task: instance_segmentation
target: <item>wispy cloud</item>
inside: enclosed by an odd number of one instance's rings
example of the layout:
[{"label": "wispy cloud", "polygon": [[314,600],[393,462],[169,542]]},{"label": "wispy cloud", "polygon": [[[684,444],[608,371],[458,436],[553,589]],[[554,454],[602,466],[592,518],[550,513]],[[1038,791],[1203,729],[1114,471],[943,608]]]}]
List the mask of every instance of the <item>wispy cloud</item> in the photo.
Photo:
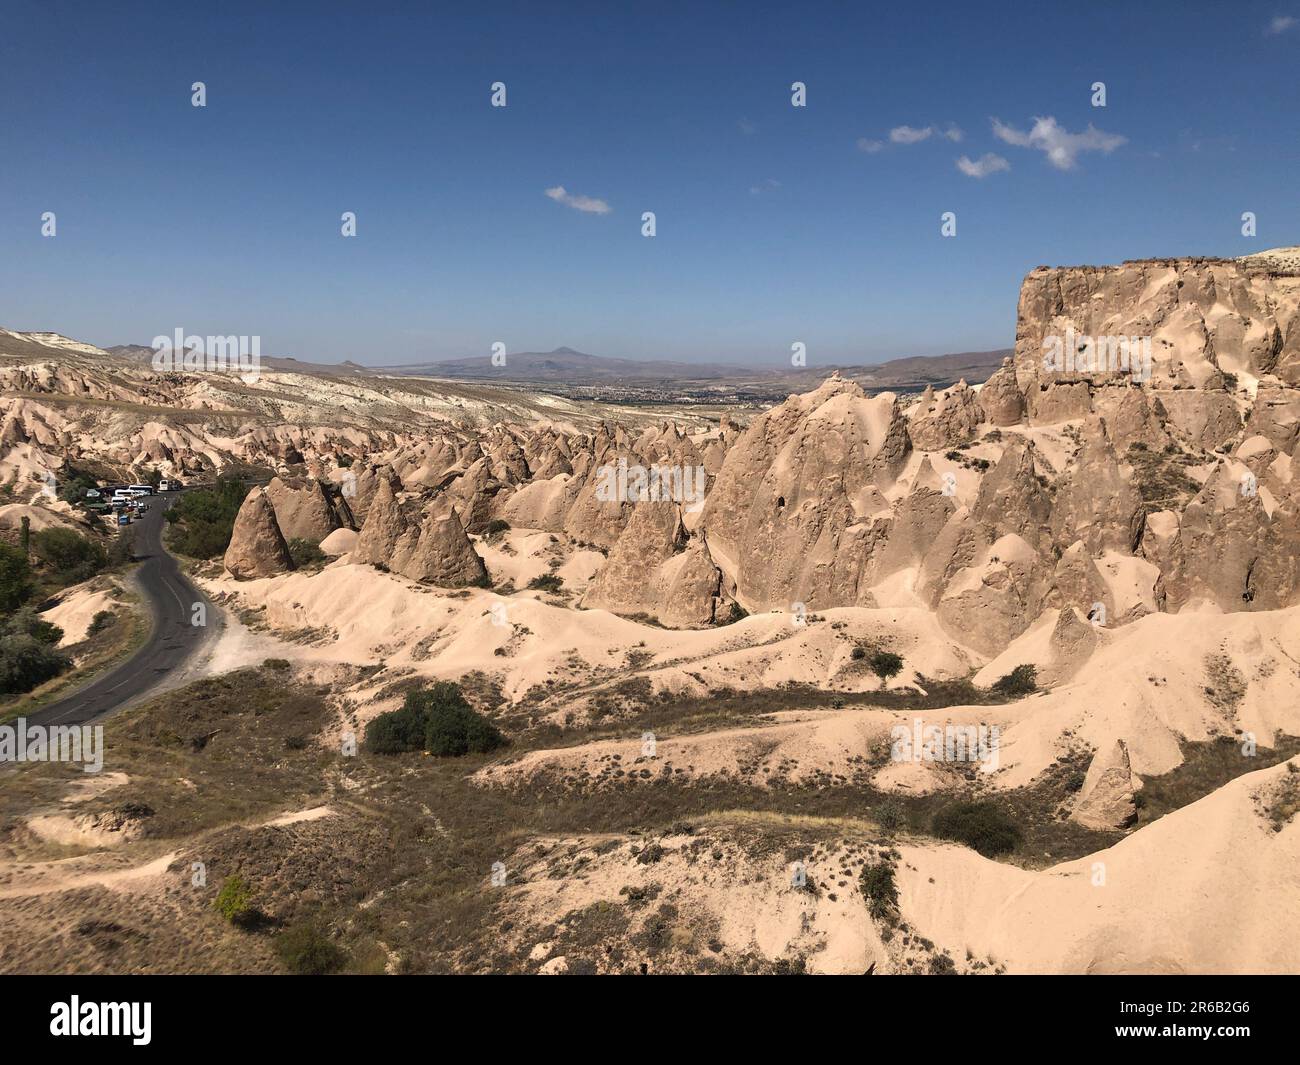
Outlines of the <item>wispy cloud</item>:
[{"label": "wispy cloud", "polygon": [[747,136],[755,134],[758,129],[758,124],[746,118],[741,118],[738,122],[738,127],[741,133]]},{"label": "wispy cloud", "polygon": [[932,125],[920,128],[904,125],[892,128],[888,137],[892,143],[908,145],[918,143],[928,139],[932,136],[939,136],[954,142],[960,142],[964,135],[962,130],[954,125],[950,124],[945,130]]},{"label": "wispy cloud", "polygon": [[591,213],[603,215],[611,212],[611,208],[606,201],[588,196],[571,194],[562,186],[557,186],[545,189],[545,195],[555,201],[585,213]]},{"label": "wispy cloud", "polygon": [[1300,26],[1300,19],[1293,16],[1282,15],[1278,15],[1271,20],[1265,34],[1271,36],[1280,35]]},{"label": "wispy cloud", "polygon": [[772,178],[768,178],[759,184],[750,187],[750,191],[751,195],[758,196],[768,192],[776,191],[782,187],[782,182]]},{"label": "wispy cloud", "polygon": [[916,128],[904,125],[891,129],[889,135],[890,141],[897,144],[912,144],[921,142],[929,138],[933,132],[932,127]]},{"label": "wispy cloud", "polygon": [[1014,146],[1029,148],[1044,152],[1052,166],[1061,170],[1073,169],[1080,154],[1096,150],[1106,155],[1128,142],[1123,135],[1106,133],[1090,125],[1082,133],[1071,133],[1057,123],[1054,117],[1035,117],[1033,128],[1026,132],[1003,123],[997,118],[992,119],[993,132],[998,139]]},{"label": "wispy cloud", "polygon": [[956,160],[956,166],[962,173],[974,178],[983,178],[998,172],[1007,171],[1011,169],[1009,162],[1004,158],[994,153],[986,153],[977,160],[972,160],[964,154]]},{"label": "wispy cloud", "polygon": [[857,144],[857,148],[861,151],[870,154],[877,153],[885,148],[884,142],[863,137],[858,139]]}]

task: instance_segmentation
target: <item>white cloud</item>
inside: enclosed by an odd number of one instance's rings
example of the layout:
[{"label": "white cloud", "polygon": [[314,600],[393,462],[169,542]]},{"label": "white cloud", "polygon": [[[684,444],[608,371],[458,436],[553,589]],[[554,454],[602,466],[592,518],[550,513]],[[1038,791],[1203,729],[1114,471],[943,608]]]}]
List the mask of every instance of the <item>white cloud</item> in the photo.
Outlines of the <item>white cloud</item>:
[{"label": "white cloud", "polygon": [[962,141],[964,134],[962,130],[958,127],[950,124],[947,130],[938,131],[940,135],[955,143]]},{"label": "white cloud", "polygon": [[898,144],[915,144],[927,139],[933,134],[933,128],[929,126],[922,128],[916,128],[904,125],[891,129],[889,136],[891,142]]},{"label": "white cloud", "polygon": [[885,144],[881,141],[864,138],[858,138],[857,145],[859,150],[866,153],[873,154],[883,150]]},{"label": "white cloud", "polygon": [[994,153],[987,153],[977,160],[972,160],[964,154],[956,160],[956,166],[962,173],[975,178],[983,178],[998,172],[1007,171],[1011,169],[1009,162],[1004,158]]},{"label": "white cloud", "polygon": [[1300,25],[1300,20],[1292,16],[1283,16],[1279,15],[1272,19],[1266,32],[1267,35],[1280,35]]},{"label": "white cloud", "polygon": [[768,178],[761,183],[755,186],[751,186],[750,191],[751,195],[758,196],[766,192],[774,191],[782,187],[782,183],[776,179]]},{"label": "white cloud", "polygon": [[1035,117],[1033,126],[1027,133],[1005,124],[996,118],[992,118],[993,132],[1001,140],[1014,146],[1030,148],[1044,152],[1051,164],[1059,170],[1068,170],[1074,167],[1080,154],[1089,151],[1098,151],[1107,154],[1126,143],[1128,138],[1098,130],[1090,124],[1083,133],[1071,133],[1059,125],[1053,117]]},{"label": "white cloud", "polygon": [[571,194],[562,186],[556,186],[545,190],[545,195],[559,203],[563,204],[585,213],[606,214],[612,210],[606,201],[588,196]]}]

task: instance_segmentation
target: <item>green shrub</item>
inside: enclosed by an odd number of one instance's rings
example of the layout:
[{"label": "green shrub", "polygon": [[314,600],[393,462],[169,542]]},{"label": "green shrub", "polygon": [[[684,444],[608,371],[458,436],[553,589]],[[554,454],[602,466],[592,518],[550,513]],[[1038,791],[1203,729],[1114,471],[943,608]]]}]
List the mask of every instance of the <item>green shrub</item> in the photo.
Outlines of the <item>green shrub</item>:
[{"label": "green shrub", "polygon": [[29,598],[32,592],[30,580],[30,567],[26,554],[17,547],[0,540],[0,612],[8,612],[15,609]]},{"label": "green shrub", "polygon": [[866,648],[860,645],[856,645],[852,648],[851,655],[851,660],[858,661],[865,659],[867,656],[867,652]]},{"label": "green shrub", "polygon": [[241,480],[222,477],[212,489],[197,489],[184,492],[166,514],[168,521],[176,527],[172,542],[177,551],[194,558],[214,558],[223,554],[229,545],[235,519],[249,488]]},{"label": "green shrub", "polygon": [[329,559],[320,548],[318,542],[310,539],[296,537],[287,541],[287,547],[292,561],[297,569],[323,564]]},{"label": "green shrub", "polygon": [[505,737],[485,718],[470,707],[457,684],[445,681],[436,683],[429,689],[408,692],[402,708],[376,716],[366,729],[366,745],[373,753],[390,754],[423,750],[437,756],[459,756],[469,753],[485,753],[505,744]]},{"label": "green shrub", "polygon": [[305,923],[291,926],[277,935],[273,941],[276,954],[288,970],[299,975],[326,975],[339,971],[348,962],[348,954],[312,924]]},{"label": "green shrub", "polygon": [[881,830],[886,836],[892,836],[902,829],[906,820],[903,808],[897,800],[889,799],[882,803],[875,813],[875,819]]},{"label": "green shrub", "polygon": [[58,626],[45,620],[30,605],[21,608],[4,620],[3,627],[0,631],[6,639],[21,636],[29,636],[46,645],[57,645],[63,636],[63,630]]},{"label": "green shrub", "polygon": [[563,587],[563,579],[556,573],[546,573],[538,576],[529,581],[527,588],[553,592],[557,592]]},{"label": "green shrub", "polygon": [[1036,667],[1029,664],[1020,664],[1012,672],[1002,677],[992,685],[992,690],[1001,694],[1011,696],[1018,696],[1030,694],[1037,690],[1036,679]]},{"label": "green shrub", "polygon": [[873,918],[880,920],[890,919],[897,914],[898,895],[893,865],[887,861],[864,866],[860,876],[860,884],[863,896],[867,900],[869,912]]},{"label": "green shrub", "polygon": [[94,615],[90,624],[87,630],[87,636],[93,636],[109,627],[115,623],[117,619],[117,615],[110,611],[99,611]]},{"label": "green shrub", "polygon": [[957,971],[953,959],[947,954],[940,953],[932,956],[930,960],[929,971],[930,975],[955,975]]},{"label": "green shrub", "polygon": [[214,907],[223,918],[233,924],[242,925],[249,923],[259,914],[252,901],[252,890],[239,874],[234,874],[226,878],[214,902]]},{"label": "green shrub", "polygon": [[510,530],[511,526],[507,521],[498,518],[490,520],[486,527],[486,535],[491,536]]},{"label": "green shrub", "polygon": [[882,686],[891,678],[897,675],[902,669],[904,661],[902,657],[894,653],[886,651],[875,651],[869,661],[870,668],[880,678]]},{"label": "green shrub", "polygon": [[425,719],[418,707],[410,707],[409,700],[400,709],[380,714],[369,723],[366,730],[366,747],[373,752],[381,754],[394,754],[422,750],[425,736]]},{"label": "green shrub", "polygon": [[31,544],[33,553],[50,567],[61,582],[76,583],[85,580],[104,569],[107,564],[107,556],[103,547],[70,529],[55,527],[31,533]]},{"label": "green shrub", "polygon": [[936,836],[965,844],[986,857],[991,857],[1014,850],[1021,840],[1021,831],[1002,807],[991,801],[969,801],[952,804],[939,811],[934,818],[933,831]]},{"label": "green shrub", "polygon": [[76,503],[84,499],[86,491],[98,487],[98,482],[92,475],[65,464],[58,481],[57,497],[61,500],[71,503]]},{"label": "green shrub", "polygon": [[125,565],[133,560],[133,529],[129,527],[120,528],[117,536],[110,542],[107,551],[107,557],[108,565],[115,567]]},{"label": "green shrub", "polygon": [[14,694],[27,692],[71,668],[71,659],[48,644],[32,636],[24,634],[5,638],[0,645],[0,694]]}]

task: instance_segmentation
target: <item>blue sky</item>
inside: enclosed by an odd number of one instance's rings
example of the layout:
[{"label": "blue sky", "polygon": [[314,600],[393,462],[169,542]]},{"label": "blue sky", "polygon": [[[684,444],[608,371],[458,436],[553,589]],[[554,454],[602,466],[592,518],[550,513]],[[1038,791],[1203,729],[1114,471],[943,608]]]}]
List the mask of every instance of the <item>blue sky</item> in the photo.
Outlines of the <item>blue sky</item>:
[{"label": "blue sky", "polygon": [[[486,353],[497,339],[515,351],[567,346],[613,356],[779,363],[803,340],[811,365],[1007,346],[1013,341],[1018,282],[1032,267],[1179,254],[1234,255],[1300,241],[1300,3],[826,4],[541,5],[68,3],[6,0],[0,24],[0,326],[55,330],[106,346],[186,332],[261,335],[263,351],[325,361],[398,362]],[[584,210],[549,189],[607,204],[608,212]],[[1241,212],[1257,213],[1259,236],[1241,237]],[[791,82],[807,83],[807,108],[791,107]],[[940,237],[940,215],[957,213],[957,237]],[[356,212],[358,236],[340,236],[342,212]],[[206,82],[207,108],[191,107],[192,82]],[[508,106],[490,107],[490,85],[505,82]],[[641,212],[656,212],[658,235],[641,236]],[[57,237],[40,236],[44,211],[56,212]],[[1090,106],[1093,82],[1106,83],[1107,107]]]}]

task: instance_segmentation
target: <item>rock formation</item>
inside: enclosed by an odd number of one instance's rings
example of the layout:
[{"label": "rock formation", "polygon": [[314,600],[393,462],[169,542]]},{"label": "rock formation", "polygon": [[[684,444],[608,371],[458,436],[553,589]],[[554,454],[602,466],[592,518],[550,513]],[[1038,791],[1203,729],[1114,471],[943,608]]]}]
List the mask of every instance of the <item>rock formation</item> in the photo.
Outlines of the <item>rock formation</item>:
[{"label": "rock formation", "polygon": [[269,577],[294,569],[285,540],[277,521],[274,508],[265,490],[256,487],[247,495],[235,519],[230,543],[224,557],[225,568],[236,578],[247,579]]}]

